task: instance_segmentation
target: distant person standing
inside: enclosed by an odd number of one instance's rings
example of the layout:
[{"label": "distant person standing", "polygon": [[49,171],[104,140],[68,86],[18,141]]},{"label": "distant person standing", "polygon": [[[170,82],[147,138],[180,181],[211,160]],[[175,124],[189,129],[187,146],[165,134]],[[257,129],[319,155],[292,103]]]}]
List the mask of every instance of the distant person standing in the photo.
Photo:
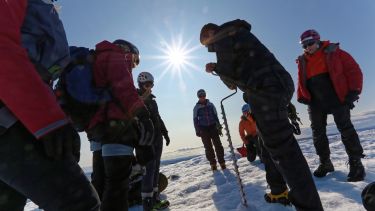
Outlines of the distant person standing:
[{"label": "distant person standing", "polygon": [[[218,118],[216,109],[214,105],[206,98],[206,94],[205,90],[201,89],[197,91],[197,96],[199,99],[194,108],[193,112],[193,116],[195,131],[197,136],[201,137],[205,150],[206,157],[210,163],[212,171],[217,170],[217,161],[218,161],[222,169],[226,169],[224,157],[224,151],[219,135],[222,135],[222,128]],[[213,146],[216,148],[214,152]],[[215,156],[215,151],[216,153],[216,159]]]},{"label": "distant person standing", "polygon": [[338,43],[331,43],[328,41],[321,41],[319,33],[315,30],[311,29],[302,33],[300,37],[300,42],[304,51],[302,55],[298,57],[298,87],[297,98],[298,102],[308,105],[308,110],[313,136],[314,145],[317,153],[320,159],[320,165],[314,172],[314,176],[319,177],[323,177],[335,170],[330,159],[330,152],[328,139],[326,133],[327,115],[332,114],[337,127],[341,134],[341,138],[349,158],[350,171],[347,177],[347,181],[352,182],[364,180],[365,175],[365,171],[361,161],[364,156],[362,147],[357,133],[350,119],[350,109],[354,108],[354,102],[359,99],[359,95],[362,89],[363,78],[361,70],[359,66],[350,54],[341,49]]}]

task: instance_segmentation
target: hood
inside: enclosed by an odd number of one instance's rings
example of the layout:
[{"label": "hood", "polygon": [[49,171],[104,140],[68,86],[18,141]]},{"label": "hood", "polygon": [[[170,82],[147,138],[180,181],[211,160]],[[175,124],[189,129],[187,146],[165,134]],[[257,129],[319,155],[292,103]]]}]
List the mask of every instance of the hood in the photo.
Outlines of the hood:
[{"label": "hood", "polygon": [[120,52],[120,53],[124,51],[121,48],[114,44],[106,40],[103,41],[97,44],[95,50],[96,52],[107,51],[113,51]]}]

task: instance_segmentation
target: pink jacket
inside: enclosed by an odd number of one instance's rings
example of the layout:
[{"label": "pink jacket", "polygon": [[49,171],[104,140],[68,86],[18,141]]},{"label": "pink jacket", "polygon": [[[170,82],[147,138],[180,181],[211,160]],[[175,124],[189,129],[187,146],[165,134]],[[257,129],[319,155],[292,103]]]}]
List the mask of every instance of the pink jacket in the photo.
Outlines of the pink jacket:
[{"label": "pink jacket", "polygon": [[94,116],[90,123],[89,128],[93,127],[99,123],[103,122],[109,119],[116,119],[120,120],[133,118],[135,110],[145,105],[138,95],[136,90],[131,72],[131,55],[126,53],[118,46],[107,41],[103,41],[96,45],[96,59],[94,65],[94,75],[95,85],[98,87],[105,87],[109,88],[114,99],[106,105],[102,106]]},{"label": "pink jacket", "polygon": [[68,123],[68,120],[59,106],[50,88],[42,81],[33,65],[29,60],[28,56],[25,50],[21,45],[21,36],[20,29],[22,25],[26,10],[27,4],[27,0],[7,1],[1,0],[0,3],[0,90],[0,99],[6,106],[27,129],[37,138],[39,138],[52,131]]}]

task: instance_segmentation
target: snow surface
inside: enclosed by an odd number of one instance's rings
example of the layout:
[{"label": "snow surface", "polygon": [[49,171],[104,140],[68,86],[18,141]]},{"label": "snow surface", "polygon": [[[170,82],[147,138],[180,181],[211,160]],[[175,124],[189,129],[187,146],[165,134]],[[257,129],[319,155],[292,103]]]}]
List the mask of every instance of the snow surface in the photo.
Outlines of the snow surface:
[{"label": "snow surface", "polygon": [[[165,175],[169,175],[169,184],[166,190],[162,194],[162,198],[167,199],[171,202],[170,210],[220,210],[225,211],[230,210],[277,211],[296,210],[291,206],[287,207],[277,204],[269,204],[264,201],[263,196],[265,191],[269,191],[265,178],[264,166],[257,160],[250,164],[245,158],[241,158],[236,154],[238,166],[249,206],[247,208],[241,205],[239,188],[229,147],[226,147],[225,160],[226,158],[228,170],[212,172],[208,163],[204,155],[204,148],[181,149],[177,151],[173,159],[163,160],[161,170]],[[329,124],[327,130],[329,134],[331,154],[331,158],[336,171],[323,178],[314,178],[317,187],[325,210],[354,211],[361,210],[365,210],[362,205],[360,196],[363,188],[369,183],[375,180],[375,111],[353,116],[352,120],[358,132],[366,157],[362,160],[366,170],[367,175],[365,181],[352,183],[346,182],[346,177],[348,173],[347,157],[342,143],[340,137],[334,124]],[[304,133],[298,141],[312,172],[318,166],[319,160],[312,145],[311,132],[310,128],[304,128]],[[39,210],[35,204],[28,202],[25,211],[37,211]],[[142,210],[141,206],[130,208],[130,211],[135,211]],[[226,138],[222,138],[223,145],[227,145]],[[232,133],[238,131],[231,128]]]}]

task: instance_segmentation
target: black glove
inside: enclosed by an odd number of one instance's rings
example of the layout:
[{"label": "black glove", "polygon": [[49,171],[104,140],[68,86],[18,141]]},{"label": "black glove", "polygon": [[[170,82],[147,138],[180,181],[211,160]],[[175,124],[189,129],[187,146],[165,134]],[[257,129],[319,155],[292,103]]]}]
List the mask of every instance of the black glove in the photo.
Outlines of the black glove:
[{"label": "black glove", "polygon": [[46,156],[55,160],[70,159],[77,160],[77,155],[79,161],[80,147],[80,137],[77,131],[73,127],[72,125],[68,124],[56,130],[51,132],[40,139],[43,143],[44,149]]},{"label": "black glove", "polygon": [[301,131],[299,125],[297,121],[292,120],[291,123],[292,121],[293,130],[294,134],[299,135],[301,134]]},{"label": "black glove", "polygon": [[140,165],[144,166],[149,162],[155,159],[155,153],[152,146],[136,146],[135,148],[136,156],[137,160]]},{"label": "black glove", "polygon": [[350,91],[349,91],[345,97],[345,103],[350,107],[348,108],[353,109],[354,107],[354,101],[358,100],[359,98],[359,92],[357,91],[352,91],[354,90]]},{"label": "black glove", "polygon": [[140,136],[138,144],[141,146],[150,146],[153,144],[154,134],[154,127],[152,121],[151,121],[149,113],[146,107],[141,107],[143,108],[139,109],[135,118],[137,122],[138,127],[140,132]]},{"label": "black glove", "polygon": [[170,142],[170,138],[169,138],[168,134],[164,134],[164,138],[166,142],[166,146],[169,146]]}]

